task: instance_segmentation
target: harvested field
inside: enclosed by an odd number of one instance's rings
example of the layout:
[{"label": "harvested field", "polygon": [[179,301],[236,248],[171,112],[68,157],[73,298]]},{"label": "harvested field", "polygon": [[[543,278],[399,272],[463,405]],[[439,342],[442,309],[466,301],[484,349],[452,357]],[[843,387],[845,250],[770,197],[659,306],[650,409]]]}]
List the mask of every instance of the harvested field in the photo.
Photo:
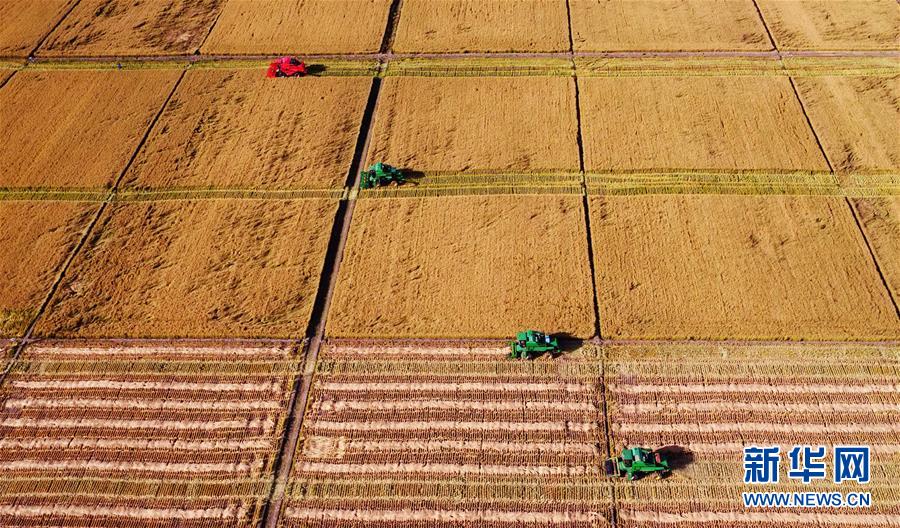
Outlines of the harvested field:
[{"label": "harvested field", "polygon": [[392,77],[385,79],[372,133],[369,161],[383,160],[394,165],[426,172],[469,172],[476,170],[539,172],[579,170],[574,81],[563,77],[455,78]]},{"label": "harvested field", "polygon": [[0,86],[3,86],[4,84],[16,71],[15,69],[0,69]]},{"label": "harvested field", "polygon": [[123,346],[84,344],[80,345],[28,345],[0,390],[0,462],[4,477],[0,483],[0,515],[9,526],[219,526],[242,527],[258,526],[269,489],[299,357],[295,347],[257,346]]},{"label": "harvested field", "polygon": [[511,196],[364,199],[358,201],[328,321],[328,336],[356,337],[509,337],[524,328],[548,328],[586,338],[594,334],[594,318],[584,219],[580,196],[527,196]]},{"label": "harvested field", "polygon": [[523,1],[491,0],[405,0],[402,5],[401,16],[392,51],[403,53],[488,52],[560,52],[569,50],[567,10],[565,0]]},{"label": "harvested field", "polygon": [[491,525],[591,527],[608,525],[610,493],[599,477],[605,444],[597,388],[599,364],[583,359],[577,351],[556,361],[545,358],[530,362],[507,361],[507,348],[500,346],[343,346],[338,344],[325,347],[320,354],[281,519],[284,527],[438,526]]},{"label": "harvested field", "polygon": [[189,188],[299,189],[313,187],[341,187],[346,180],[371,82],[369,78],[331,77],[273,82],[254,69],[237,70],[201,69],[189,71],[123,182],[129,187],[146,188],[170,187]]},{"label": "harvested field", "polygon": [[780,77],[647,77],[641,78],[597,78],[579,79],[586,170],[619,171],[669,169],[746,170],[829,170],[788,80]]},{"label": "harvested field", "polygon": [[[667,480],[616,485],[620,527],[672,526],[728,526],[773,523],[795,526],[890,526],[900,521],[900,494],[895,481],[900,459],[900,389],[897,384],[900,362],[896,347],[878,347],[805,345],[799,346],[660,345],[603,348],[606,358],[605,383],[611,445],[617,450],[629,444],[666,449],[679,467]],[[868,445],[872,446],[872,482],[861,487],[848,482],[835,486],[830,479],[805,485],[787,478],[786,455],[782,455],[780,482],[776,487],[756,487],[755,491],[775,489],[779,491],[871,491],[874,506],[860,509],[743,509],[740,495],[754,486],[743,486],[743,447],[779,445],[784,453],[796,445],[826,445],[830,456],[833,445]]]},{"label": "harvested field", "polygon": [[852,199],[852,202],[886,281],[893,294],[895,301],[900,299],[900,197],[896,196]]},{"label": "harvested field", "polygon": [[625,196],[593,197],[590,201],[593,242],[596,274],[603,335],[611,338],[690,339],[897,339],[900,335],[900,321],[844,199],[832,197],[675,195],[667,196]]},{"label": "harvested field", "polygon": [[757,0],[761,11],[779,49],[784,50],[900,50],[900,7],[895,0]]},{"label": "harvested field", "polygon": [[74,70],[25,70],[17,73],[0,92],[0,133],[7,139],[0,143],[0,187],[63,187],[67,188],[110,187],[115,183],[180,75],[180,70],[128,70],[124,71]]},{"label": "harvested field", "polygon": [[65,14],[76,0],[3,0],[0,4],[0,19],[3,23],[0,27],[0,56],[21,57],[27,57],[40,41]]},{"label": "harvested field", "polygon": [[108,0],[82,0],[40,48],[38,56],[133,56],[178,55],[192,54],[199,49],[213,24],[224,0],[178,0],[156,1]]},{"label": "harvested field", "polygon": [[74,248],[97,209],[99,205],[71,202],[32,202],[0,201],[0,252],[0,337],[20,337],[37,312],[51,288],[61,267]]},{"label": "harvested field", "polygon": [[708,0],[681,0],[662,2],[655,0],[608,1],[604,0],[570,0],[574,48],[578,51],[678,51],[771,50],[772,46],[752,0],[718,0],[712,9]]},{"label": "harvested field", "polygon": [[795,82],[812,123],[835,170],[841,172],[851,172],[863,170],[900,170],[900,80],[900,76],[890,77],[827,77],[797,78]]},{"label": "harvested field", "polygon": [[229,0],[202,51],[210,54],[362,53],[379,51],[386,25],[391,0]]},{"label": "harvested field", "polygon": [[336,201],[323,199],[289,201],[234,200],[127,202],[114,204],[100,220],[91,238],[79,255],[36,331],[44,337],[304,337],[336,209]]}]

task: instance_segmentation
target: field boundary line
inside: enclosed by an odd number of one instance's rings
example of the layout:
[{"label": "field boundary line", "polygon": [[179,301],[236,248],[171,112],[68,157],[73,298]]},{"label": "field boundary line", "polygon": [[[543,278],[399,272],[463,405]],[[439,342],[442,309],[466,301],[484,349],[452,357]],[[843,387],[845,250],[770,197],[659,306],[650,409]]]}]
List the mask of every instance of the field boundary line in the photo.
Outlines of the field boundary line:
[{"label": "field boundary line", "polygon": [[898,321],[900,321],[900,308],[896,299],[888,283],[884,274],[878,258],[869,240],[862,223],[854,206],[847,196],[844,199],[848,207],[870,256],[883,285],[893,305]]},{"label": "field boundary line", "polygon": [[225,0],[221,5],[207,33],[194,51],[193,55],[200,55],[203,47],[206,43],[212,34],[221,17],[227,6],[229,0]]},{"label": "field boundary line", "polygon": [[51,36],[76,8],[81,2],[81,0],[76,0],[72,5],[53,26],[38,42],[36,46],[32,49],[28,55],[28,60],[32,59],[50,36]]},{"label": "field boundary line", "polygon": [[752,0],[754,7],[765,30],[768,37],[769,41],[772,46],[772,50],[778,52],[779,48],[773,35],[766,21],[761,9],[758,4],[757,0]]},{"label": "field boundary line", "polygon": [[381,43],[378,51],[382,54],[392,54],[394,41],[401,17],[403,0],[392,0],[388,12],[387,22]]}]

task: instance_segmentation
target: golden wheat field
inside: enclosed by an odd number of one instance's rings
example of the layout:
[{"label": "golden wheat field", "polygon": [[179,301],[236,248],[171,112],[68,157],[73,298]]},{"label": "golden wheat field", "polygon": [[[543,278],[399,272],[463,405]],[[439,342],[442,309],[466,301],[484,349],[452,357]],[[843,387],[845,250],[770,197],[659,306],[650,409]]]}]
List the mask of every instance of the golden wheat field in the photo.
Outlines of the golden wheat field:
[{"label": "golden wheat field", "polygon": [[162,201],[116,202],[104,215],[86,246],[73,263],[74,271],[60,284],[60,289],[37,329],[38,334],[59,337],[293,337],[305,335],[337,203],[324,199],[301,200],[244,202],[239,200]]},{"label": "golden wheat field", "polygon": [[751,0],[720,0],[713,5],[707,0],[678,0],[662,2],[655,0],[608,1],[604,0],[570,0],[574,49],[581,51],[705,51],[728,50],[768,50],[773,48]]},{"label": "golden wheat field", "polygon": [[0,187],[65,187],[69,188],[110,187],[116,182],[156,113],[160,110],[180,74],[179,70],[38,70],[19,71],[0,91],[0,118],[6,140],[0,143]]},{"label": "golden wheat field", "polygon": [[[332,77],[314,78],[274,84],[254,70],[199,69],[189,71],[161,117],[157,127],[122,182],[129,188],[218,188],[297,189],[313,187],[341,187],[346,180],[371,80],[360,77]],[[291,101],[287,107],[281,106],[280,101]]]},{"label": "golden wheat field", "polygon": [[756,0],[779,49],[786,50],[897,50],[900,45],[900,6],[893,0]]},{"label": "golden wheat field", "polygon": [[4,0],[0,5],[0,20],[4,21],[0,27],[0,56],[24,57],[29,55],[38,44],[40,40],[67,11],[77,0]]},{"label": "golden wheat field", "polygon": [[900,197],[896,196],[856,198],[851,200],[856,210],[859,220],[862,225],[877,262],[893,295],[895,300],[900,299]]}]

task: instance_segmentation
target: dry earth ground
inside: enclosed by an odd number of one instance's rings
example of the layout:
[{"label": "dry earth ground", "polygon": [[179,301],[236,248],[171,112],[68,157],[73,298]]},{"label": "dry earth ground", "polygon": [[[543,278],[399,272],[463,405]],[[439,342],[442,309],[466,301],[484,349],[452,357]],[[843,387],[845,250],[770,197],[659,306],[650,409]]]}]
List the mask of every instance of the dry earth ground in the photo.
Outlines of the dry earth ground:
[{"label": "dry earth ground", "polygon": [[900,300],[900,197],[895,196],[875,197],[857,198],[851,200],[856,210],[860,221],[887,283],[892,292],[895,301]]},{"label": "dry earth ground", "polygon": [[0,296],[0,337],[20,337],[37,312],[53,284],[62,265],[73,249],[99,206],[95,204],[73,202],[27,201],[0,201]]},{"label": "dry earth ground", "polygon": [[575,528],[607,526],[611,497],[599,476],[605,445],[598,386],[601,365],[574,352],[555,360],[544,358],[529,362],[509,361],[507,347],[470,345],[371,346],[338,344],[325,346],[319,358],[286,498],[281,526],[303,528],[393,526],[514,526],[529,527],[563,526]]},{"label": "dry earth ground", "polygon": [[900,5],[894,0],[756,0],[779,49],[784,50],[879,50],[883,49],[900,50]]},{"label": "dry earth ground", "polygon": [[797,87],[814,128],[835,171],[846,172],[873,170],[900,170],[900,89],[900,76],[888,77],[803,77],[795,79]]},{"label": "dry earth ground", "polygon": [[170,0],[166,1],[104,0],[82,0],[51,35],[38,51],[38,56],[130,56],[191,54],[198,50],[213,24],[222,4],[223,0]]},{"label": "dry earth ground", "polygon": [[554,52],[567,51],[569,47],[567,10],[565,0],[404,0],[400,20],[392,51],[403,53],[484,52]]},{"label": "dry earth ground", "polygon": [[579,169],[574,81],[564,77],[448,78],[392,77],[385,79],[372,132],[369,162],[383,160],[394,165],[424,172],[469,172],[473,170],[535,172]]},{"label": "dry earth ground", "polygon": [[711,9],[709,0],[677,0],[673,1],[643,0],[616,1],[600,0],[570,0],[573,38],[576,51],[694,51],[727,50],[771,50],[772,46],[752,0],[718,0]]},{"label": "dry earth ground", "polygon": [[592,197],[590,207],[602,335],[611,338],[685,339],[900,339],[900,321],[844,199],[831,197],[673,195],[656,196]]},{"label": "dry earth ground", "polygon": [[224,7],[223,12],[202,51],[209,54],[348,53],[378,52],[386,26],[391,0],[229,0]]},{"label": "dry earth ground", "polygon": [[788,79],[782,77],[619,77],[579,79],[584,143],[585,169],[591,171],[618,171],[672,169],[698,169],[730,171],[750,169],[769,170],[829,170]]},{"label": "dry earth ground", "polygon": [[327,335],[354,337],[507,337],[526,327],[548,328],[586,338],[594,334],[594,313],[583,210],[580,196],[514,196],[362,199],[358,200],[328,321]]},{"label": "dry earth ground", "polygon": [[247,201],[235,200],[122,202],[114,204],[100,220],[92,236],[77,258],[36,331],[40,336],[65,337],[303,337],[307,326],[336,209],[334,200],[310,199],[290,201]]},{"label": "dry earth ground", "polygon": [[113,186],[182,72],[178,70],[28,70],[19,71],[0,91],[0,135],[6,139],[0,143],[0,187],[29,187],[80,188]]},{"label": "dry earth ground", "polygon": [[69,9],[76,0],[1,0],[0,5],[0,18],[3,22],[0,26],[0,56],[26,57]]},{"label": "dry earth ground", "polygon": [[[774,346],[649,345],[628,347],[605,347],[607,404],[612,447],[618,450],[629,444],[668,449],[681,467],[665,480],[646,479],[634,485],[623,482],[616,489],[620,527],[678,526],[695,527],[762,525],[766,523],[793,526],[891,526],[900,521],[900,493],[895,482],[900,463],[900,396],[897,384],[900,362],[896,347]],[[743,447],[751,445],[780,445],[783,451],[779,484],[772,486],[755,486],[754,491],[867,491],[873,494],[873,507],[856,509],[799,509],[775,511],[742,508],[741,493],[752,487],[743,485]],[[787,478],[787,452],[795,445],[827,445],[830,458],[833,445],[872,445],[872,482],[866,485],[818,480],[806,485]],[[828,462],[830,476],[834,465]]]},{"label": "dry earth ground", "polygon": [[299,357],[294,347],[254,346],[118,346],[117,345],[28,345],[0,389],[0,517],[8,526],[128,526],[245,527],[258,526],[271,481]]},{"label": "dry earth ground", "polygon": [[123,183],[129,187],[146,188],[173,187],[277,189],[296,189],[312,187],[341,187],[346,180],[371,82],[368,78],[330,77],[272,81],[256,69],[236,70],[200,69],[189,71],[165,110]]}]

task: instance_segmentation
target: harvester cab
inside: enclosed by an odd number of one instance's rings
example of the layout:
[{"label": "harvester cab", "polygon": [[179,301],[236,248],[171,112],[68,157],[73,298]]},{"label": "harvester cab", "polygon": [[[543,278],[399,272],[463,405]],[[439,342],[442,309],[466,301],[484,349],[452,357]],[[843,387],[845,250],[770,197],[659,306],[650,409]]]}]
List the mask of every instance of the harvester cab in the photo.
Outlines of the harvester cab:
[{"label": "harvester cab", "polygon": [[406,179],[402,171],[385,163],[378,162],[365,171],[361,171],[360,176],[360,189],[370,189],[395,183],[399,185],[405,183]]},{"label": "harvester cab", "polygon": [[620,456],[605,460],[604,468],[607,475],[620,477],[625,476],[630,480],[634,480],[645,474],[654,474],[659,478],[663,478],[672,472],[669,463],[660,452],[641,447],[627,447],[622,451]]},{"label": "harvester cab", "polygon": [[509,358],[516,359],[530,359],[542,353],[546,352],[557,353],[560,348],[557,340],[548,334],[535,330],[528,330],[526,331],[517,333],[516,339],[510,343],[511,353]]},{"label": "harvester cab", "polygon": [[300,77],[307,75],[307,69],[304,62],[295,57],[286,57],[288,56],[277,59],[271,63],[267,72],[267,78]]}]

